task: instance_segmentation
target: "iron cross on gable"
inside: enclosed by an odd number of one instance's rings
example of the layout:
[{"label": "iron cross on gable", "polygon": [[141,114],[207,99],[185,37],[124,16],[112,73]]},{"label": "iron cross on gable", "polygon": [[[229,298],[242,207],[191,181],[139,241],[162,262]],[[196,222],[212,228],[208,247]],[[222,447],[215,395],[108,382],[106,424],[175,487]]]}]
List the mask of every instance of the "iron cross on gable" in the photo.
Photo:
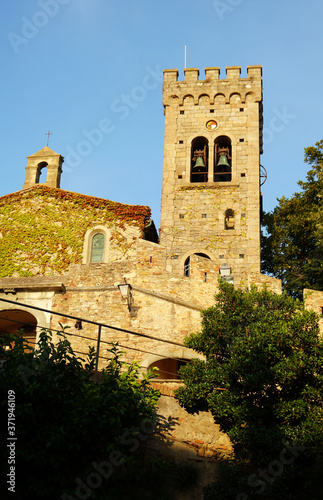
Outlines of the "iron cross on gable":
[{"label": "iron cross on gable", "polygon": [[47,139],[47,148],[48,146],[49,140],[49,136],[53,134],[49,131],[46,133],[44,134],[48,136]]}]

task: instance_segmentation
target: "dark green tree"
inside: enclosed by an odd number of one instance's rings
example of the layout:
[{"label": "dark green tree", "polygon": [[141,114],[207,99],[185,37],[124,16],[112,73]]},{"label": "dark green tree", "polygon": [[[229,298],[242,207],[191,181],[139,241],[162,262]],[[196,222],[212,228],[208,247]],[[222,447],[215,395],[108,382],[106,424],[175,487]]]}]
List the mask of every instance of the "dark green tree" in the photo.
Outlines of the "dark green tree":
[{"label": "dark green tree", "polygon": [[302,190],[289,198],[282,197],[273,211],[264,214],[263,221],[264,232],[262,238],[262,270],[282,280],[284,290],[291,296],[301,298],[303,288],[323,289],[323,164],[323,140],[305,149],[305,160],[311,167],[307,174],[306,181],[298,181]]},{"label": "dark green tree", "polygon": [[[240,500],[255,498],[252,494],[271,491],[271,498],[295,498],[282,495],[275,497],[273,492],[274,484],[293,471],[297,465],[321,455],[323,420],[323,344],[319,336],[318,319],[314,312],[304,310],[301,304],[286,295],[277,295],[266,290],[259,291],[255,288],[248,290],[234,289],[232,285],[221,282],[215,305],[202,313],[202,331],[189,336],[185,344],[205,356],[205,360],[195,360],[181,369],[181,377],[186,385],[176,391],[178,400],[188,411],[210,410],[215,421],[230,438],[234,448],[235,464],[249,464],[254,472],[279,458],[285,446],[297,446],[298,457],[293,467],[284,465],[277,478],[271,474],[265,488],[256,474],[251,485],[249,474],[243,469],[243,477],[249,492],[246,496],[236,497]],[[228,483],[218,483],[214,498],[235,499],[229,485],[233,484],[230,474],[237,479],[241,471],[230,467],[223,476]],[[240,479],[235,486],[235,495],[242,491]]]},{"label": "dark green tree", "polygon": [[[3,436],[13,447],[10,459],[10,449],[6,446],[2,449],[1,476],[6,479],[11,465],[15,468],[15,490],[8,491],[9,483],[3,481],[2,486],[5,490],[1,498],[34,499],[54,499],[97,498],[101,493],[101,485],[108,493],[110,485],[121,469],[131,461],[140,445],[153,432],[155,410],[159,393],[150,387],[148,378],[140,380],[138,366],[134,364],[127,366],[121,363],[117,346],[113,346],[109,352],[110,360],[103,371],[101,380],[97,383],[93,377],[95,360],[94,351],[90,350],[87,360],[83,360],[75,355],[63,331],[60,335],[60,341],[54,345],[51,332],[45,329],[41,335],[36,352],[27,352],[23,337],[10,338],[14,343],[12,350],[6,350],[6,339],[0,336],[0,387],[1,401],[0,412]],[[10,414],[9,434],[5,431]]]}]

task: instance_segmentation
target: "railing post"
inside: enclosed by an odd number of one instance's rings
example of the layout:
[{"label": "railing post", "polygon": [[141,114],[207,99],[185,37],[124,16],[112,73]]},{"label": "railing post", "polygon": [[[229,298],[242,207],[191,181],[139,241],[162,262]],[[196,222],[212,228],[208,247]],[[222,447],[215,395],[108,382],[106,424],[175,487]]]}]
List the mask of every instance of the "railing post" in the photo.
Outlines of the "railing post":
[{"label": "railing post", "polygon": [[98,336],[97,343],[96,358],[95,371],[97,374],[98,370],[99,357],[100,349],[101,334],[101,330],[102,326],[100,324],[98,327]]}]

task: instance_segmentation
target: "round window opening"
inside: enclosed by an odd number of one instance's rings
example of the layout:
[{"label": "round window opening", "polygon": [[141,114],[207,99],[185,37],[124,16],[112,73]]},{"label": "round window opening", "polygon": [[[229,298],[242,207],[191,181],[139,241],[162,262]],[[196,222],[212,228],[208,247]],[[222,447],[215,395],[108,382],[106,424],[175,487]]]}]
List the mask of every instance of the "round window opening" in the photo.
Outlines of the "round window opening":
[{"label": "round window opening", "polygon": [[206,128],[209,130],[214,130],[218,127],[218,123],[214,120],[209,120],[206,124]]}]

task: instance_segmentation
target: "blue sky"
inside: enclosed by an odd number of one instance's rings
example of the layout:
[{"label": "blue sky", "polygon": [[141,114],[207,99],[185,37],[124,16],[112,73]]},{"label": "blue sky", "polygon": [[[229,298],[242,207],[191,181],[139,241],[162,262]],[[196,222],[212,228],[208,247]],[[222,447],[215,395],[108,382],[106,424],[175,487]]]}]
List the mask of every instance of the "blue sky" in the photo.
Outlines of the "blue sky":
[{"label": "blue sky", "polygon": [[264,106],[264,153],[260,160],[268,172],[268,179],[263,187],[265,211],[273,210],[277,198],[290,195],[298,189],[297,181],[305,178],[307,166],[304,162],[304,148],[323,138],[322,125],[322,32],[323,2],[319,0],[167,0],[160,2],[123,0],[2,0],[0,8],[1,67],[1,173],[0,196],[20,190],[24,183],[26,158],[46,145],[46,131],[52,131],[48,146],[65,157],[61,188],[125,203],[150,205],[155,223],[159,227],[163,152],[164,120],[162,102],[162,69],[178,68],[183,80],[184,46],[187,45],[187,67],[200,67],[200,79],[204,78],[204,67],[220,66],[221,77],[225,79],[225,66],[240,65],[244,77],[248,65],[262,64],[263,68]]}]

